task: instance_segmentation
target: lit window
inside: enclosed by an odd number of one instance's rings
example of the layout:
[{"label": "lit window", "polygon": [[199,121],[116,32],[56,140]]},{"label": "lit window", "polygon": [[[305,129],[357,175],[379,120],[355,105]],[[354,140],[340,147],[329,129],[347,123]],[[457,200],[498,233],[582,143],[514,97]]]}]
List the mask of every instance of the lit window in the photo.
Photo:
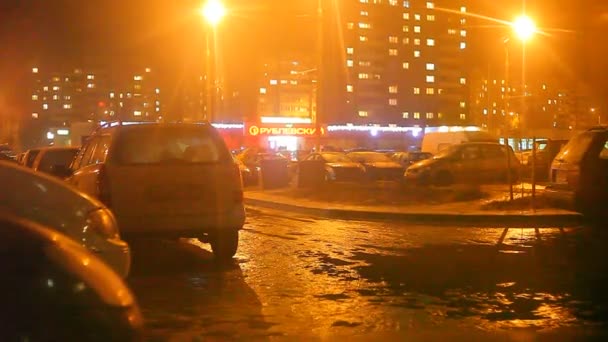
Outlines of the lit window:
[{"label": "lit window", "polygon": [[402,68],[405,69],[409,69],[409,62],[403,62],[402,64]]},{"label": "lit window", "polygon": [[91,74],[89,74],[88,76],[87,74],[87,79],[90,80],[94,80],[95,78],[95,76]]},{"label": "lit window", "polygon": [[432,2],[427,2],[426,4],[426,8],[429,9],[433,9],[434,7],[434,3]]},{"label": "lit window", "polygon": [[413,88],[413,93],[416,94],[420,94],[420,88],[416,87]]},{"label": "lit window", "polygon": [[157,106],[155,109],[156,112],[159,112],[160,110],[159,106],[158,108]]},{"label": "lit window", "polygon": [[409,119],[409,112],[403,112],[402,114],[402,118],[407,119]]},{"label": "lit window", "polygon": [[390,104],[388,105],[395,106],[397,105],[397,99],[393,98],[392,98],[390,99],[389,99],[388,103]]},{"label": "lit window", "polygon": [[426,70],[435,70],[435,64],[433,63],[426,63]]},{"label": "lit window", "polygon": [[147,67],[146,69],[145,67],[145,72],[148,73],[152,72],[151,71],[151,68]]},{"label": "lit window", "polygon": [[438,113],[437,116],[440,120],[443,116],[443,113]]},{"label": "lit window", "polygon": [[365,36],[361,35],[360,37],[359,35],[359,40],[362,42],[368,41],[368,40],[367,36]]},{"label": "lit window", "polygon": [[156,94],[159,94],[160,93],[160,89],[158,88],[156,88],[155,91]]},{"label": "lit window", "polygon": [[144,78],[140,75],[135,75],[133,79],[135,80],[133,81],[142,81],[143,79]]},{"label": "lit window", "polygon": [[353,67],[354,63],[353,60],[349,59],[346,61],[347,68],[348,67]]},{"label": "lit window", "polygon": [[158,106],[160,105],[160,101],[155,101],[155,105]]},{"label": "lit window", "polygon": [[394,93],[398,93],[398,86],[396,85],[393,85],[389,86],[389,93],[396,94]]},{"label": "lit window", "polygon": [[420,52],[419,50],[415,50],[414,53],[414,57],[418,58],[419,56],[420,58]]},{"label": "lit window", "polygon": [[399,41],[398,37],[396,36],[389,36],[389,42],[392,43],[398,43]]},{"label": "lit window", "polygon": [[414,17],[414,18],[416,21],[420,21],[421,17],[419,14],[415,14]]},{"label": "lit window", "polygon": [[407,33],[408,31],[409,33],[409,27],[408,25],[404,25],[402,28],[402,31]]},{"label": "lit window", "polygon": [[420,113],[418,112],[414,112],[414,119],[420,119]]},{"label": "lit window", "polygon": [[371,66],[371,62],[369,61],[359,61],[359,66],[366,67],[367,67]]},{"label": "lit window", "polygon": [[467,7],[462,6],[460,9],[461,12],[465,13],[467,11],[466,8]]},{"label": "lit window", "polygon": [[426,93],[427,95],[431,95],[435,94],[435,89],[433,88],[426,88]]},{"label": "lit window", "polygon": [[135,84],[134,86],[134,90],[141,90],[141,84]]},{"label": "lit window", "polygon": [[32,73],[38,73],[39,69],[37,67],[33,67],[32,69]]},{"label": "lit window", "polygon": [[398,50],[396,49],[389,49],[389,55],[392,56],[397,56],[398,54]]},{"label": "lit window", "polygon": [[409,13],[403,13],[403,19],[405,20],[409,20],[410,16]]},{"label": "lit window", "polygon": [[366,11],[361,11],[360,14],[362,16],[367,16],[370,14]]},{"label": "lit window", "polygon": [[56,76],[52,78],[52,81],[55,82],[59,82],[60,80],[60,78]]},{"label": "lit window", "polygon": [[407,1],[403,1],[403,7],[408,8],[410,7],[410,2],[406,0]]},{"label": "lit window", "polygon": [[114,92],[110,92],[109,95],[110,98],[115,98],[115,93]]},{"label": "lit window", "polygon": [[467,119],[466,118],[466,114],[462,113],[460,115],[460,119],[463,120]]},{"label": "lit window", "polygon": [[420,33],[421,31],[421,30],[420,26],[414,26],[414,32],[416,33]]},{"label": "lit window", "polygon": [[371,28],[371,24],[369,23],[361,22],[358,24],[359,28],[364,29],[369,29]]},{"label": "lit window", "polygon": [[71,109],[72,107],[73,106],[69,103],[65,103],[63,106],[64,109]]},{"label": "lit window", "polygon": [[37,119],[39,116],[39,114],[37,113],[32,113],[32,117],[33,119]]},{"label": "lit window", "polygon": [[460,108],[465,108],[466,107],[466,103],[464,101],[460,101]]},{"label": "lit window", "polygon": [[347,29],[353,29],[354,27],[354,23],[352,22],[348,22],[347,25]]},{"label": "lit window", "polygon": [[453,29],[448,29],[448,34],[451,35],[455,35],[457,32],[457,30]]},{"label": "lit window", "polygon": [[427,75],[426,78],[426,82],[429,83],[434,83],[435,81],[435,77],[432,75]]},{"label": "lit window", "polygon": [[64,95],[64,100],[71,100],[71,96],[70,95],[66,95],[65,97]]},{"label": "lit window", "polygon": [[417,38],[415,39],[414,40],[414,45],[420,45],[421,40]]},{"label": "lit window", "polygon": [[435,15],[430,15],[430,14],[426,16],[426,20],[429,21],[435,21]]},{"label": "lit window", "polygon": [[352,85],[347,85],[346,88],[347,92],[352,93],[354,89]]},{"label": "lit window", "polygon": [[434,46],[435,44],[435,40],[433,39],[427,39],[426,43],[428,47],[429,46]]},{"label": "lit window", "polygon": [[48,104],[45,103],[43,104],[42,105],[43,110],[48,110]]},{"label": "lit window", "polygon": [[465,85],[466,83],[466,78],[462,77],[463,78],[460,78],[459,82],[461,85]]},{"label": "lit window", "polygon": [[432,112],[427,112],[426,114],[426,118],[429,119],[433,119],[434,115]]},{"label": "lit window", "polygon": [[397,6],[398,4],[398,0],[389,0],[389,4],[392,6]]},{"label": "lit window", "polygon": [[369,74],[365,73],[359,73],[358,76],[359,79],[369,79]]},{"label": "lit window", "polygon": [[60,89],[60,87],[58,86],[53,86],[52,90],[55,91],[59,91]]},{"label": "lit window", "polygon": [[289,82],[286,80],[282,80],[279,82],[283,85],[285,85]]},{"label": "lit window", "polygon": [[263,87],[260,87],[259,92],[261,94],[265,94],[267,93],[267,89]]},{"label": "lit window", "polygon": [[52,96],[53,101],[54,100],[58,100],[59,96],[58,98],[58,94],[57,96],[56,94]]},{"label": "lit window", "polygon": [[36,94],[32,95],[32,97],[31,97],[33,101],[39,100],[38,99],[38,95],[34,95]]},{"label": "lit window", "polygon": [[91,83],[88,83],[87,85],[87,89],[88,88],[90,89],[95,88],[95,84]]},{"label": "lit window", "polygon": [[351,54],[351,56],[354,52],[354,48],[350,47],[347,47],[346,49],[346,53],[349,54]]},{"label": "lit window", "polygon": [[464,18],[460,19],[460,23],[461,25],[465,25],[466,24],[466,20],[467,19]]},{"label": "lit window", "polygon": [[136,111],[133,111],[133,115],[136,116],[141,116],[142,114],[142,112],[138,110],[134,110]]},{"label": "lit window", "polygon": [[369,3],[369,0],[360,0],[360,3]]},{"label": "lit window", "polygon": [[269,83],[271,84],[269,85],[277,85],[278,83],[279,82],[275,79],[271,79]]},{"label": "lit window", "polygon": [[460,49],[465,49],[466,47],[466,43],[464,42],[460,42]]},{"label": "lit window", "polygon": [[460,30],[460,36],[462,37],[466,37],[467,35],[467,34],[466,30]]},{"label": "lit window", "polygon": [[43,91],[48,91],[49,90],[48,86],[44,86],[43,89]]},{"label": "lit window", "polygon": [[368,117],[368,113],[369,112],[365,111],[360,110],[359,112],[358,110],[358,116],[361,117]]}]

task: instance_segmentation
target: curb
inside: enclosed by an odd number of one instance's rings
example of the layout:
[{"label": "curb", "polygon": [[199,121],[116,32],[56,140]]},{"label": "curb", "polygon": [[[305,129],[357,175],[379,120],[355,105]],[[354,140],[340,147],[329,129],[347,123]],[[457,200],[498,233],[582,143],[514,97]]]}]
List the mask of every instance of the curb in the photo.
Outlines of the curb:
[{"label": "curb", "polygon": [[538,228],[569,227],[582,225],[584,221],[582,215],[575,213],[551,214],[485,214],[411,213],[387,212],[376,211],[310,207],[251,198],[245,198],[245,204],[249,206],[283,210],[308,215],[317,216],[325,218],[347,220],[384,220],[405,222],[415,224],[455,225],[460,226],[524,228]]}]

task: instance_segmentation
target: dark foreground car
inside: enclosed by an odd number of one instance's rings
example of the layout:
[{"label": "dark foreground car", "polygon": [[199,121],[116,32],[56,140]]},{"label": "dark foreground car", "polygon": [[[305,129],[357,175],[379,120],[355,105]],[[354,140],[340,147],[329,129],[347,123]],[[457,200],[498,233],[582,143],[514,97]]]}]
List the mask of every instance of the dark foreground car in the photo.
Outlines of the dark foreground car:
[{"label": "dark foreground car", "polygon": [[0,340],[5,341],[136,341],[141,340],[143,322],[139,308],[132,294],[120,277],[100,260],[75,242],[60,233],[4,212],[0,212],[0,272],[2,276],[0,287],[2,307],[0,311]]},{"label": "dark foreground car", "polygon": [[571,207],[581,212],[595,215],[599,214],[606,215],[608,196],[608,127],[597,127],[581,133],[573,138],[568,143],[555,158],[551,166],[550,183],[547,187],[545,192],[551,199],[562,202]]}]

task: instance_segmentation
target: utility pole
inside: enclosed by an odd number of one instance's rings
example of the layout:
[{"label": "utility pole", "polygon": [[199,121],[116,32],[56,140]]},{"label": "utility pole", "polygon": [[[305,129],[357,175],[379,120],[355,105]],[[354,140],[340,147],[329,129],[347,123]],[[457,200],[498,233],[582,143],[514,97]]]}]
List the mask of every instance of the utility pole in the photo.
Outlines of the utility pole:
[{"label": "utility pole", "polygon": [[323,0],[318,0],[317,7],[317,72],[316,95],[315,131],[315,152],[321,152],[321,136],[322,100],[321,94],[323,93],[322,84],[323,70],[322,66],[323,66],[324,43],[323,38]]}]

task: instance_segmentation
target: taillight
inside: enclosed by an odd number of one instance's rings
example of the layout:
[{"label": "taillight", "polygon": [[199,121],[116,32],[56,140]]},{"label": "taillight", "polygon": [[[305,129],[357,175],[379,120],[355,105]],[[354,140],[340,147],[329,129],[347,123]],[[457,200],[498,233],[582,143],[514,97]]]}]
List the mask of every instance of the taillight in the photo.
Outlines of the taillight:
[{"label": "taillight", "polygon": [[97,183],[98,195],[98,199],[108,207],[111,207],[111,193],[109,181],[106,168],[104,164],[101,164],[98,172]]}]

